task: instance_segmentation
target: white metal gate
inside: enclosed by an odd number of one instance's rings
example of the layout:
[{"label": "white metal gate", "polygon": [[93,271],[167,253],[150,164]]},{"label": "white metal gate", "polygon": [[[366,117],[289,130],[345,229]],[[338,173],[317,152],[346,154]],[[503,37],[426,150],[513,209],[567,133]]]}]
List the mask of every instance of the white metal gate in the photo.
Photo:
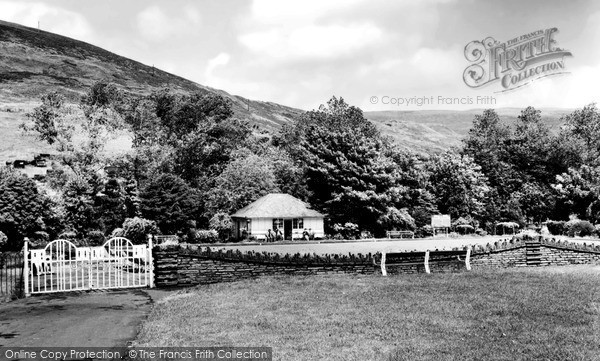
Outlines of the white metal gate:
[{"label": "white metal gate", "polygon": [[32,294],[97,289],[131,288],[140,287],[153,287],[152,250],[152,242],[150,238],[148,245],[133,245],[127,238],[116,237],[110,239],[101,246],[95,247],[77,247],[70,241],[61,239],[51,242],[43,249],[36,249],[28,250],[25,242],[25,285],[26,295]]}]

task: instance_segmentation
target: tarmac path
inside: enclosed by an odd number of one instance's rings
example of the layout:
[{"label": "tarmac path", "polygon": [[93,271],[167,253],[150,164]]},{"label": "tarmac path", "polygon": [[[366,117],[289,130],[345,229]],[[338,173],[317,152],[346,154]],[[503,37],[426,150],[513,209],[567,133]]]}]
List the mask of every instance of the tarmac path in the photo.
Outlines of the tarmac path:
[{"label": "tarmac path", "polygon": [[136,338],[140,326],[152,308],[152,298],[146,290],[136,289],[129,290],[87,291],[38,295],[6,303],[0,304],[0,347],[124,347]]}]

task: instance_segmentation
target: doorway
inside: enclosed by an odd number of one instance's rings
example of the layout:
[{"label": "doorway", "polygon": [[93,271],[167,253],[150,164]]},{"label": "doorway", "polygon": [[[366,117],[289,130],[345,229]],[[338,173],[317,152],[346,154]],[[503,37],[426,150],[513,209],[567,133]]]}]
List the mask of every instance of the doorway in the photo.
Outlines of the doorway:
[{"label": "doorway", "polygon": [[284,222],[284,239],[287,240],[291,240],[292,238],[292,220],[290,219],[285,219]]}]

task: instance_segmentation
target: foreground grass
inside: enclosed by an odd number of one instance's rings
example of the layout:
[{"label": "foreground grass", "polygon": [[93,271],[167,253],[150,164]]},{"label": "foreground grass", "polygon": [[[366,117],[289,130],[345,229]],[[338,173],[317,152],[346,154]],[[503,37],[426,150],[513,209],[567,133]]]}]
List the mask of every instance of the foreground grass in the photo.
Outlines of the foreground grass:
[{"label": "foreground grass", "polygon": [[412,275],[387,277],[375,276],[274,277],[240,282],[199,287],[170,295],[158,302],[138,337],[137,346],[272,346],[275,360],[596,360],[600,358],[600,268],[591,266],[483,271],[448,274]]}]

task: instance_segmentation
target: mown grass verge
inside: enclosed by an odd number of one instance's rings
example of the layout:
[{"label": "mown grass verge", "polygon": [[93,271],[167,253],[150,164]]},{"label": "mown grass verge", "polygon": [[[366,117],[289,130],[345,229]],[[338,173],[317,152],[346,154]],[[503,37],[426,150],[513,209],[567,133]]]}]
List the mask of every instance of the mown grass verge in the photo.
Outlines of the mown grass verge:
[{"label": "mown grass verge", "polygon": [[204,286],[177,292],[158,301],[137,339],[136,346],[273,346],[274,360],[591,360],[600,359],[600,268],[593,266],[477,271],[459,273],[406,275],[389,277],[365,276],[266,277],[261,279]]}]

